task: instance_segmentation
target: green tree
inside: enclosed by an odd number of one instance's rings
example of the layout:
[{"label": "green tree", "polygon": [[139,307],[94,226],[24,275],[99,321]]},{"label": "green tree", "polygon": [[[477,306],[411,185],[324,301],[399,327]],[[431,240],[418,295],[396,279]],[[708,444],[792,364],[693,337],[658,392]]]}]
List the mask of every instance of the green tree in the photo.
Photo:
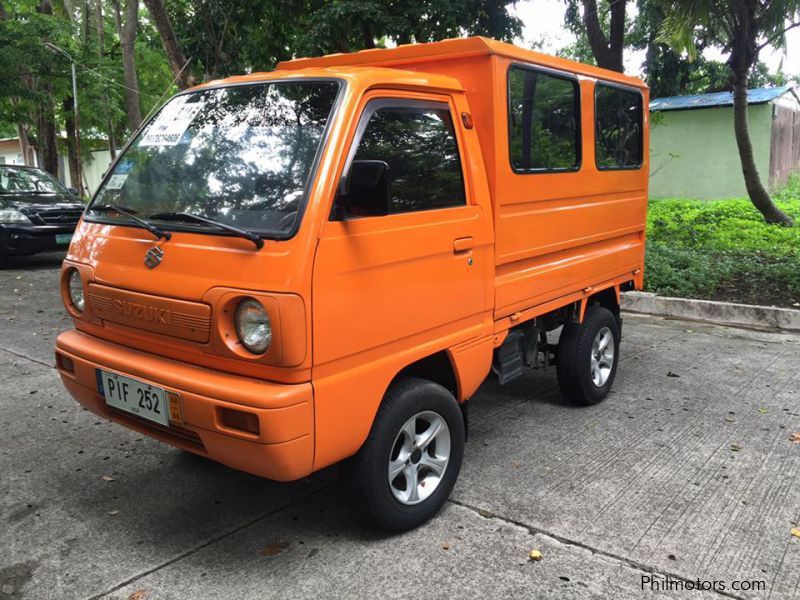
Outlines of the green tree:
[{"label": "green tree", "polygon": [[733,92],[734,114],[734,128],[744,181],[751,201],[769,223],[791,225],[793,220],[776,206],[763,185],[755,162],[749,130],[747,92],[751,72],[758,62],[759,52],[767,46],[785,47],[785,34],[788,29],[800,26],[800,0],[663,0],[664,16],[662,39],[679,52],[686,51],[693,57],[698,54],[698,38],[721,48],[728,56],[727,62]]},{"label": "green tree", "polygon": [[[297,46],[297,41],[301,34],[301,21],[311,10],[307,1],[295,0],[240,0],[236,2],[221,2],[217,0],[172,0],[166,6],[167,13],[185,60],[190,58],[193,77],[204,81],[237,74],[272,69],[277,62],[291,57]],[[144,0],[149,8],[161,0]],[[173,62],[173,70],[178,66]]]},{"label": "green tree", "polygon": [[[645,50],[645,60],[642,66],[643,73],[650,89],[650,98],[667,96],[708,93],[730,90],[730,71],[726,63],[705,58],[703,51],[710,46],[709,40],[699,31],[695,41],[696,52],[691,57],[677,51],[663,40],[662,29],[666,16],[663,3],[646,0],[639,0],[638,11],[625,41],[633,50]],[[749,83],[750,87],[762,87],[770,85],[782,85],[786,78],[781,74],[771,74],[764,62],[757,62],[751,70]]]},{"label": "green tree", "polygon": [[[135,126],[127,113],[134,105],[128,102],[139,87],[137,106],[145,114],[164,95],[172,78],[158,34],[149,19],[138,19],[137,34],[127,36],[134,44],[135,62],[132,66],[135,81],[126,77],[123,56],[129,49],[123,48],[124,31],[116,27],[115,2],[94,0],[50,3],[39,0],[0,0],[0,45],[3,49],[3,59],[0,63],[0,131],[18,134],[26,164],[31,164],[33,150],[38,156],[38,164],[54,174],[58,171],[58,149],[67,154],[72,181],[78,186],[77,140],[80,132],[83,162],[89,158],[91,150],[105,147],[103,136],[108,138],[108,147],[113,154],[117,140],[123,139]],[[71,63],[74,59],[77,68],[78,100],[81,108],[79,133],[73,109]],[[130,17],[137,2],[129,0],[125,5]],[[66,140],[57,139],[57,132],[66,131]],[[45,41],[61,50],[47,49]]]},{"label": "green tree", "polygon": [[364,0],[335,0],[326,2],[312,2],[310,14],[303,21],[302,34],[299,39],[297,47],[300,52],[306,54],[323,54],[333,52],[346,52],[385,45],[387,40],[400,44],[429,42],[465,35],[480,35],[508,41],[521,34],[521,22],[507,10],[512,4],[505,0],[410,0],[400,3],[389,0],[370,1]]},{"label": "green tree", "polygon": [[139,88],[139,80],[136,68],[136,55],[135,50],[139,16],[138,11],[139,4],[138,0],[126,0],[124,10],[124,16],[119,0],[112,0],[111,2],[114,12],[114,20],[117,35],[120,41],[125,87],[125,100],[128,125],[131,131],[135,130],[142,121],[141,106]]},{"label": "green tree", "polygon": [[164,0],[144,0],[151,18],[161,38],[167,58],[177,81],[180,89],[186,89],[195,83],[194,77],[191,75],[191,71],[188,67],[189,63],[174,28],[166,7]]},{"label": "green tree", "polygon": [[[566,0],[567,8],[565,15],[565,26],[578,37],[578,43],[565,54],[583,62],[593,62],[600,67],[624,73],[623,54],[626,43],[626,32],[629,28],[626,18],[626,0],[585,0]],[[586,61],[589,50],[594,61]]]},{"label": "green tree", "polygon": [[0,114],[4,121],[14,124],[22,142],[22,149],[25,161],[30,164],[32,149],[36,150],[39,164],[49,172],[57,174],[58,169],[56,112],[60,103],[56,100],[69,92],[69,81],[55,56],[45,48],[44,41],[63,42],[69,40],[69,30],[64,21],[53,14],[53,5],[49,1],[17,0],[11,3],[0,0],[0,46],[3,50],[3,59],[0,63]]}]

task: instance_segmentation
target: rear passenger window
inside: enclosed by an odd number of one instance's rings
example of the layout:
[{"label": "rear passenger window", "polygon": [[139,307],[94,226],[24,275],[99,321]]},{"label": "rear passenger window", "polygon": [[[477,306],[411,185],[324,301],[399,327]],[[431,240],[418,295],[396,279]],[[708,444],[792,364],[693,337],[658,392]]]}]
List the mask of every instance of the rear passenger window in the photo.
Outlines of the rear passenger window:
[{"label": "rear passenger window", "polygon": [[581,157],[580,149],[579,92],[578,82],[572,78],[538,70],[514,66],[509,71],[508,79],[509,109],[509,151],[512,168],[518,172],[531,172],[573,170],[579,168]]},{"label": "rear passenger window", "polygon": [[596,131],[596,165],[601,169],[641,168],[643,155],[643,101],[640,92],[597,83],[595,93]]},{"label": "rear passenger window", "polygon": [[354,161],[381,161],[386,162],[390,201],[388,211],[392,214],[465,205],[466,199],[461,163],[452,119],[449,108],[445,105],[430,103],[428,107],[417,102],[417,106],[389,106],[375,110],[370,117],[354,157]]}]

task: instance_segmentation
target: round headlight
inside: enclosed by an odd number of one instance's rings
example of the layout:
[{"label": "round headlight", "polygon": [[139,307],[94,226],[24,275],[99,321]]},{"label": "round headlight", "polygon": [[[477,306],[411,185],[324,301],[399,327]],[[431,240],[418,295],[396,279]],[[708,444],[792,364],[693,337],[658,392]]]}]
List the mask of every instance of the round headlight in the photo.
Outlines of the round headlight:
[{"label": "round headlight", "polygon": [[68,284],[69,297],[73,306],[78,312],[82,312],[84,309],[84,289],[80,274],[76,269],[72,269],[69,275]]},{"label": "round headlight", "polygon": [[272,339],[271,323],[268,315],[262,304],[254,299],[249,298],[241,301],[237,307],[235,314],[235,325],[238,337],[244,346],[251,352],[257,354],[262,354],[267,351]]}]

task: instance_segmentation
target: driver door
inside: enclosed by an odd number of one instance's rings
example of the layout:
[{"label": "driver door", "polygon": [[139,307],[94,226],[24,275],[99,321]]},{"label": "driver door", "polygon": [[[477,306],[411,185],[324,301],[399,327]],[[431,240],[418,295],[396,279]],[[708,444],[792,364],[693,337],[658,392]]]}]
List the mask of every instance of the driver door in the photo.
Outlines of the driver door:
[{"label": "driver door", "polygon": [[363,441],[383,393],[400,365],[442,349],[441,344],[478,336],[488,304],[486,279],[491,271],[490,223],[473,198],[469,197],[461,132],[455,125],[457,113],[451,99],[437,95],[405,94],[401,97],[373,97],[365,103],[342,176],[341,190],[347,188],[347,178],[353,163],[386,163],[388,200],[377,191],[373,208],[362,197],[357,207],[341,206],[341,198],[336,199],[330,221],[325,224],[316,253],[313,282],[313,339],[317,465],[330,463],[356,451],[348,446]]}]

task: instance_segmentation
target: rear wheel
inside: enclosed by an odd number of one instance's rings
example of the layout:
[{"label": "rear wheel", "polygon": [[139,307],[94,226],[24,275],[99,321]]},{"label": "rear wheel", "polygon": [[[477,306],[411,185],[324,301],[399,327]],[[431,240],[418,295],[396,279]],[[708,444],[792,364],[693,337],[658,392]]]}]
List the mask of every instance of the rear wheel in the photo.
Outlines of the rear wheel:
[{"label": "rear wheel", "polygon": [[463,416],[453,395],[441,385],[423,379],[409,378],[398,382],[388,391],[375,419],[371,432],[361,450],[349,463],[345,472],[355,493],[355,498],[372,524],[384,530],[399,531],[411,529],[423,524],[436,514],[448,498],[458,476],[462,462],[465,438]]},{"label": "rear wheel", "polygon": [[8,255],[5,249],[4,249],[0,247],[0,269],[4,269],[8,267],[9,261]]},{"label": "rear wheel", "polygon": [[564,326],[559,340],[557,368],[558,382],[563,394],[569,399],[579,404],[589,405],[598,403],[607,397],[617,372],[620,338],[618,319],[608,309],[598,306],[589,306],[582,324],[570,323]]}]

